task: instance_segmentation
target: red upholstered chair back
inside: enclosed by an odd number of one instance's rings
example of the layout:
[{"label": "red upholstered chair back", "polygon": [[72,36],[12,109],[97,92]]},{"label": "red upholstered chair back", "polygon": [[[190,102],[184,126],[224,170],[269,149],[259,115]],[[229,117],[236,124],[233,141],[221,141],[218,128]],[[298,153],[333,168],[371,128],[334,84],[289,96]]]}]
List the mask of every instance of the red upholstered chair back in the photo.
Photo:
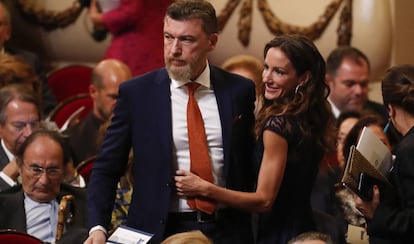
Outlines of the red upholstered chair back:
[{"label": "red upholstered chair back", "polygon": [[89,87],[93,68],[88,66],[82,65],[70,65],[68,66],[51,71],[47,76],[47,82],[52,91],[58,103],[70,97],[82,93],[89,93]]},{"label": "red upholstered chair back", "polygon": [[64,130],[63,126],[68,126],[74,124],[85,117],[92,109],[93,105],[93,101],[89,94],[80,94],[71,97],[59,103],[50,113],[46,119],[46,121],[51,121],[55,122],[59,129]]},{"label": "red upholstered chair back", "polygon": [[0,230],[0,243],[3,244],[43,244],[43,242],[39,239],[35,237],[25,233],[19,232],[12,230]]},{"label": "red upholstered chair back", "polygon": [[97,154],[86,159],[80,163],[76,166],[76,170],[80,176],[81,175],[84,179],[86,184],[88,184],[90,176],[92,171],[93,165],[97,158]]}]

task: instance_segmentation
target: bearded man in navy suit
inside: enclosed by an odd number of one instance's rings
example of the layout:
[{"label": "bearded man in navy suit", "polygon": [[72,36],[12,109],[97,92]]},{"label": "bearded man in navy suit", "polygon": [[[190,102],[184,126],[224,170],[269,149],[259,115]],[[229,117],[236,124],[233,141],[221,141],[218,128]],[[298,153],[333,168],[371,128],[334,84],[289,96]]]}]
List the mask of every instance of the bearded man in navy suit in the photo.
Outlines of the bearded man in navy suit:
[{"label": "bearded man in navy suit", "polygon": [[218,26],[214,7],[206,1],[186,0],[172,3],[168,8],[164,21],[164,51],[166,67],[132,79],[121,84],[112,122],[108,129],[98,158],[94,165],[88,188],[88,218],[90,230],[88,239],[85,243],[104,243],[109,226],[117,182],[124,173],[127,165],[129,151],[132,146],[134,156],[133,167],[134,185],[127,226],[154,234],[151,242],[158,243],[168,236],[178,232],[200,230],[216,243],[253,243],[249,213],[219,205],[212,214],[191,208],[183,197],[179,197],[174,186],[173,178],[177,169],[190,169],[190,161],[186,114],[188,95],[186,84],[192,82],[201,84],[194,93],[202,114],[214,182],[230,189],[245,191],[252,191],[254,179],[252,159],[255,91],[253,82],[240,76],[229,73],[209,64],[207,54],[215,48],[218,38]]}]

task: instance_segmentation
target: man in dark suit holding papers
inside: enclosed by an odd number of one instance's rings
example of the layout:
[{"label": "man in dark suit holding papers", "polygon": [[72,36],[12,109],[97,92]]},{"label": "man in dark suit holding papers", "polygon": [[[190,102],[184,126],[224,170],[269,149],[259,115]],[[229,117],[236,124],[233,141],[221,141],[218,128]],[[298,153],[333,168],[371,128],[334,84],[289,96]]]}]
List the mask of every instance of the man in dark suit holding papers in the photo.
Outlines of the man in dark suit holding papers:
[{"label": "man in dark suit holding papers", "polygon": [[190,158],[186,111],[188,98],[187,83],[198,83],[194,95],[200,109],[205,130],[208,152],[214,183],[234,190],[247,191],[251,190],[254,182],[252,160],[255,89],[252,81],[224,71],[208,64],[207,54],[215,48],[218,38],[218,29],[215,11],[212,5],[206,1],[185,0],[176,2],[169,6],[164,22],[164,52],[166,67],[149,73],[121,84],[112,122],[108,129],[98,158],[94,165],[88,188],[89,199],[88,216],[91,231],[88,239],[85,243],[104,243],[114,200],[116,186],[119,179],[124,173],[127,165],[129,151],[132,145],[134,155],[133,172],[134,177],[133,194],[127,224],[130,227],[153,234],[153,243],[159,243],[170,234],[199,229],[216,243],[253,243],[249,213],[215,204],[212,211],[199,210],[190,205],[185,197],[179,197],[174,186],[173,177],[177,169],[189,169],[193,162]]}]

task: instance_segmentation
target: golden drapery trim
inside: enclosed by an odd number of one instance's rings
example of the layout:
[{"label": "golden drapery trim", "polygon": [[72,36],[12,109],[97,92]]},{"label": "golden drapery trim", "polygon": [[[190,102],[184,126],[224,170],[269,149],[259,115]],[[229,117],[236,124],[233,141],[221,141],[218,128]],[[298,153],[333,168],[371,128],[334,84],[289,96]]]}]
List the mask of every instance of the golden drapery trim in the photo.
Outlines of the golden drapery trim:
[{"label": "golden drapery trim", "polygon": [[[302,34],[308,37],[312,40],[318,39],[322,34],[339,8],[342,2],[345,1],[340,17],[339,25],[337,29],[338,37],[337,45],[350,45],[352,34],[352,0],[333,0],[325,9],[324,13],[313,23],[307,26],[299,26],[286,23],[279,19],[270,8],[267,0],[257,0],[259,10],[270,32],[276,35],[293,33]],[[62,11],[50,11],[28,4],[26,0],[14,0],[15,4],[29,22],[34,23],[41,26],[47,30],[51,30],[65,27],[74,22],[78,17],[82,11],[83,7],[79,0],[74,0],[73,5]],[[252,24],[253,0],[244,0],[240,10],[240,16],[238,22],[238,38],[244,46],[248,46],[250,39]],[[223,31],[224,27],[236,8],[242,0],[228,0],[223,10],[222,9],[218,16],[219,31]]]},{"label": "golden drapery trim", "polygon": [[[308,37],[312,40],[318,39],[322,34],[339,8],[343,1],[345,1],[345,5],[341,13],[339,26],[337,30],[338,36],[338,45],[350,45],[352,25],[352,0],[333,0],[325,9],[324,13],[313,23],[307,26],[299,26],[286,23],[279,19],[270,8],[267,0],[257,0],[259,10],[270,32],[276,35],[297,33],[298,34],[302,34]],[[251,28],[252,28],[252,0],[244,0],[240,13],[240,17],[238,22],[239,34],[239,39],[245,47],[249,44]],[[224,8],[219,15],[219,29],[221,32],[234,11],[241,1],[242,0],[228,0],[228,1]]]},{"label": "golden drapery trim", "polygon": [[28,4],[26,0],[13,0],[18,9],[29,22],[42,26],[45,30],[53,30],[57,28],[62,28],[74,23],[82,11],[82,7],[78,0],[74,0],[73,4],[68,8],[62,11],[53,11],[42,9],[32,4]]},{"label": "golden drapery trim", "polygon": [[340,17],[339,24],[337,29],[338,37],[337,45],[350,45],[352,36],[352,0],[346,0],[345,5],[342,10]]}]

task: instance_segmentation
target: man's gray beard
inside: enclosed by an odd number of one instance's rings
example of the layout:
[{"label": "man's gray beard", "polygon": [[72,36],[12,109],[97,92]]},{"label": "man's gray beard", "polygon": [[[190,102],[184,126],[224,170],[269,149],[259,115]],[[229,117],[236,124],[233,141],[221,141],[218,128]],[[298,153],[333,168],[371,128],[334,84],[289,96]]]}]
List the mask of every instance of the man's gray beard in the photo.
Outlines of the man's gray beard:
[{"label": "man's gray beard", "polygon": [[170,77],[171,78],[178,81],[187,81],[191,79],[191,68],[189,64],[186,65],[177,69],[171,69],[171,65],[167,64],[166,68]]}]

